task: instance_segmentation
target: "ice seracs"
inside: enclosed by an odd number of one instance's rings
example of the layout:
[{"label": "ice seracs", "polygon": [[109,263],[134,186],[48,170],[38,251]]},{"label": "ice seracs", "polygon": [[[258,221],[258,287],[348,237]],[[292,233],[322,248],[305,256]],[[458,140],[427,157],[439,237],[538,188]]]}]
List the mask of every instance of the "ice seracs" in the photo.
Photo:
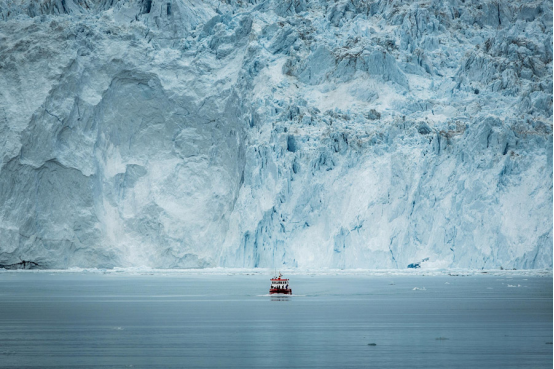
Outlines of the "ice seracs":
[{"label": "ice seracs", "polygon": [[420,268],[552,268],[552,1],[306,1],[86,0],[0,0],[0,265],[11,265],[27,259],[45,268],[102,268],[146,266],[156,268],[252,267],[317,268],[402,268],[428,257]]}]

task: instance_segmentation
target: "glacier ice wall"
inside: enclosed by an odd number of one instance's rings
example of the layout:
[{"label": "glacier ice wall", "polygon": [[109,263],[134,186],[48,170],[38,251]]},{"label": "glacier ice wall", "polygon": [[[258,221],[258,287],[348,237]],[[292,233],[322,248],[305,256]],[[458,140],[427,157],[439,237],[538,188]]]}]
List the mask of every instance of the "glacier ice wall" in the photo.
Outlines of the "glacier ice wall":
[{"label": "glacier ice wall", "polygon": [[169,267],[262,267],[401,268],[428,257],[427,266],[475,268],[552,268],[552,1],[443,0],[419,1],[302,0],[230,1],[204,0],[0,0],[0,265],[29,259],[51,268],[134,266]]}]

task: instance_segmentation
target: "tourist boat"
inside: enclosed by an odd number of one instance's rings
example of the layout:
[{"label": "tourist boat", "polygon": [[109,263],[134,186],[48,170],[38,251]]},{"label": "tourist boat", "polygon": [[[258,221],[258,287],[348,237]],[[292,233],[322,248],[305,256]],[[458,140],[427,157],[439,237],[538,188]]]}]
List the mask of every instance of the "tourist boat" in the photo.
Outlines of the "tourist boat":
[{"label": "tourist boat", "polygon": [[292,295],[292,289],[289,288],[289,279],[286,279],[282,278],[281,279],[282,275],[280,272],[278,277],[273,277],[271,280],[271,285],[269,293],[272,294],[279,294]]}]

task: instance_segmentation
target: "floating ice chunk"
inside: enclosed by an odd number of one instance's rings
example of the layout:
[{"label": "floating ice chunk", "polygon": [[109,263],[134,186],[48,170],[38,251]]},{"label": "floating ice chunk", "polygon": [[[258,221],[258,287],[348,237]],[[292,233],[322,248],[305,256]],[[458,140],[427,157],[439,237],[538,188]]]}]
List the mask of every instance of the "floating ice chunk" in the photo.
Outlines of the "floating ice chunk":
[{"label": "floating ice chunk", "polygon": [[415,291],[419,290],[424,291],[427,289],[424,287],[420,288],[418,287],[414,287],[413,290]]}]

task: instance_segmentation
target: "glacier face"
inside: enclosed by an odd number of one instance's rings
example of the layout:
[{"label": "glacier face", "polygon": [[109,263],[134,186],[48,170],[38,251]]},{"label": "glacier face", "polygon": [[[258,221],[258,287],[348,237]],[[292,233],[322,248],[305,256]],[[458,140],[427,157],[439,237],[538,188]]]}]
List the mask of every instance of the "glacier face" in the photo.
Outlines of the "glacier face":
[{"label": "glacier face", "polygon": [[339,1],[269,0],[265,1],[167,0],[0,0],[0,265],[29,259],[49,268],[134,266],[195,267],[401,268],[429,257],[423,266],[477,268],[552,268],[552,1]]}]

